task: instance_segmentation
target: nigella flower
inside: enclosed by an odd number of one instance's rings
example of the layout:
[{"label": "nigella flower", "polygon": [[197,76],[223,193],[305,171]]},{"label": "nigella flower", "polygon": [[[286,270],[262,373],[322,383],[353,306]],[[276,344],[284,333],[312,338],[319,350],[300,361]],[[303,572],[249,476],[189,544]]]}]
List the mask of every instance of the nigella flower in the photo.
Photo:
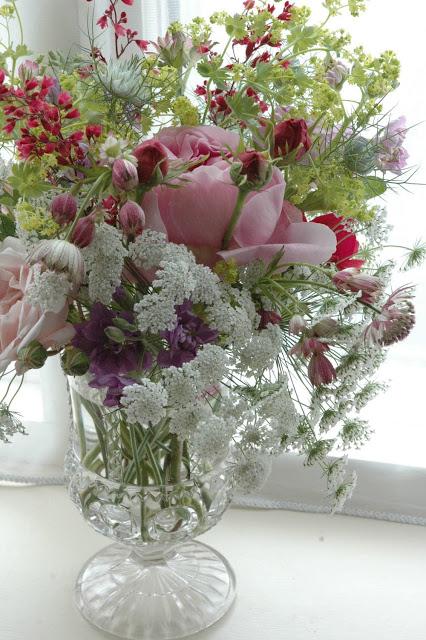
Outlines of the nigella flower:
[{"label": "nigella flower", "polygon": [[383,306],[380,314],[368,326],[365,330],[364,335],[366,341],[383,346],[388,346],[402,340],[408,336],[415,323],[415,315],[414,306],[411,300],[413,292],[411,286],[404,286],[399,288],[391,294],[386,302]]},{"label": "nigella flower", "polygon": [[205,344],[214,342],[218,336],[218,331],[210,328],[203,320],[192,312],[192,302],[188,300],[181,305],[176,305],[177,322],[174,329],[161,332],[161,336],[167,341],[168,348],[163,350],[158,354],[157,363],[163,368],[172,366],[176,367],[180,367],[185,363],[194,359],[200,346]]}]

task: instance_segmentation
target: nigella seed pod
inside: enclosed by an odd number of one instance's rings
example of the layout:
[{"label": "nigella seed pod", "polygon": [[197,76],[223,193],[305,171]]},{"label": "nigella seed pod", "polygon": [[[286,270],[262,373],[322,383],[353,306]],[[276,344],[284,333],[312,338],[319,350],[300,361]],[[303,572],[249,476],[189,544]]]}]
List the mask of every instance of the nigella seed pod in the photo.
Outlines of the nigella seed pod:
[{"label": "nigella seed pod", "polygon": [[59,225],[64,226],[71,223],[75,218],[77,211],[77,201],[72,195],[65,193],[54,197],[51,203],[51,213],[53,218]]},{"label": "nigella seed pod", "polygon": [[124,204],[119,213],[119,220],[120,226],[126,236],[134,237],[139,235],[142,233],[145,223],[145,215],[143,209],[136,203],[132,201],[129,201]]},{"label": "nigella seed pod", "polygon": [[78,349],[72,346],[68,346],[63,352],[61,356],[61,363],[63,371],[67,375],[77,376],[84,375],[89,370],[90,363],[88,356]]},{"label": "nigella seed pod", "polygon": [[138,173],[136,166],[126,159],[121,158],[114,161],[112,172],[112,182],[115,188],[119,190],[130,191],[136,188],[139,182]]},{"label": "nigella seed pod", "polygon": [[38,341],[34,340],[17,352],[16,370],[19,375],[22,375],[30,369],[38,369],[43,367],[47,359],[48,355],[46,349]]},{"label": "nigella seed pod", "polygon": [[349,140],[346,144],[343,155],[344,165],[351,171],[360,175],[368,175],[376,167],[377,157],[377,151],[376,146],[373,141],[367,139],[361,136],[359,136]]},{"label": "nigella seed pod", "polygon": [[71,236],[71,242],[75,245],[80,248],[86,247],[90,245],[94,237],[95,233],[95,224],[92,216],[90,215],[85,217],[78,220],[74,229]]}]

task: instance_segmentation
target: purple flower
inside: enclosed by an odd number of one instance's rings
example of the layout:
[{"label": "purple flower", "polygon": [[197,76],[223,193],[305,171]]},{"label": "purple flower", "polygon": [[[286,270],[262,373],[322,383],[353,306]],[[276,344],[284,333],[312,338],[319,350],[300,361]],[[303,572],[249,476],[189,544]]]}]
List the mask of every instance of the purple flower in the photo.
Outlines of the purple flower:
[{"label": "purple flower", "polygon": [[[104,330],[114,326],[114,319],[119,318],[132,322],[133,318],[131,314],[127,312],[115,313],[100,303],[96,303],[92,308],[90,319],[80,324],[75,325],[76,334],[73,340],[73,345],[91,358],[90,371],[97,375],[128,372],[137,368],[140,357],[140,344],[133,342],[118,343],[109,339]],[[126,337],[132,337],[136,334],[124,331]]]},{"label": "purple flower", "polygon": [[200,346],[205,344],[214,342],[218,336],[218,332],[204,323],[200,317],[192,313],[192,302],[186,301],[181,305],[176,306],[176,311],[178,318],[176,326],[173,330],[161,332],[161,336],[167,341],[168,349],[161,350],[157,357],[157,362],[159,366],[163,368],[173,366],[180,367],[185,363],[194,359]]},{"label": "purple flower", "polygon": [[405,117],[403,116],[389,123],[387,127],[381,132],[378,142],[379,150],[377,157],[378,167],[384,171],[389,171],[397,175],[401,174],[402,170],[406,167],[409,155],[407,151],[402,145],[405,139],[407,130]]},{"label": "purple flower", "polygon": [[103,404],[108,407],[114,407],[119,406],[123,390],[127,386],[132,385],[136,382],[134,379],[120,375],[115,374],[97,375],[89,384],[88,386],[99,389],[107,388],[107,393]]}]

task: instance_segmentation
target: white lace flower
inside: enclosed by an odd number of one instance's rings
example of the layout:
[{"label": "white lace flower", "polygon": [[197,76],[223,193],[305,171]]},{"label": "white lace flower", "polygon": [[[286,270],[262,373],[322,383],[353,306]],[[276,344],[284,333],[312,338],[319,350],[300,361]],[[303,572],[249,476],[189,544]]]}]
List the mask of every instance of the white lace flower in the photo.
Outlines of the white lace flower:
[{"label": "white lace flower", "polygon": [[271,471],[272,461],[270,456],[254,451],[240,451],[236,456],[235,465],[233,469],[236,488],[240,493],[249,493],[259,489],[264,485]]},{"label": "white lace flower", "polygon": [[153,333],[157,333],[169,329],[173,329],[177,318],[175,310],[175,302],[173,298],[166,297],[159,293],[154,293],[144,297],[141,301],[134,306],[138,327],[142,332],[149,331]]},{"label": "white lace flower", "polygon": [[156,424],[166,415],[166,408],[168,399],[167,392],[161,384],[152,382],[148,379],[142,379],[139,384],[124,387],[121,403],[129,423],[147,426],[149,423]]},{"label": "white lace flower", "polygon": [[272,367],[282,348],[282,337],[280,327],[276,325],[269,324],[264,330],[254,335],[246,345],[237,352],[237,359],[235,363],[242,371],[257,373]]},{"label": "white lace flower", "polygon": [[295,405],[288,390],[286,381],[283,381],[280,389],[267,397],[258,404],[257,409],[262,418],[267,420],[276,433],[281,436],[285,435],[292,436],[296,434],[300,423],[300,417],[296,410]]},{"label": "white lace flower", "polygon": [[96,227],[95,237],[90,245],[83,249],[83,256],[88,274],[89,296],[93,302],[100,302],[106,305],[110,303],[114,292],[121,283],[121,278],[124,264],[124,260],[127,255],[127,250],[123,245],[121,235],[119,231],[110,225],[103,223]]},{"label": "white lace flower", "polygon": [[173,408],[181,408],[195,402],[202,390],[202,386],[199,373],[191,367],[189,363],[180,368],[172,367],[163,370],[163,374],[164,386],[167,391],[169,400],[169,406]]},{"label": "white lace flower", "polygon": [[4,443],[8,443],[10,438],[17,433],[26,434],[25,428],[17,417],[10,411],[6,405],[2,404],[0,407],[0,441],[3,441]]},{"label": "white lace flower", "polygon": [[231,422],[212,414],[209,418],[199,423],[198,428],[191,439],[192,446],[197,455],[209,461],[224,457],[228,451],[231,438],[235,432],[235,425]]},{"label": "white lace flower", "polygon": [[129,258],[139,267],[147,269],[152,269],[153,267],[157,267],[164,258],[167,241],[165,234],[163,233],[147,229],[141,235],[136,238],[134,242],[129,245]]},{"label": "white lace flower", "polygon": [[40,307],[43,313],[49,312],[58,313],[64,308],[66,301],[71,289],[71,285],[65,273],[59,273],[49,270],[41,271],[41,264],[35,264],[32,269],[32,280],[26,291],[26,298],[31,305]]},{"label": "white lace flower", "polygon": [[196,401],[187,406],[179,408],[170,412],[170,417],[169,428],[170,432],[178,435],[181,440],[185,440],[191,438],[196,430],[201,421],[207,419],[212,415],[212,411],[210,407],[206,402],[200,401]]},{"label": "white lace flower", "polygon": [[201,384],[204,389],[212,385],[218,385],[223,379],[226,376],[228,364],[228,356],[224,349],[216,345],[206,344],[203,348],[199,350],[195,359],[190,364],[191,368],[198,372]]}]

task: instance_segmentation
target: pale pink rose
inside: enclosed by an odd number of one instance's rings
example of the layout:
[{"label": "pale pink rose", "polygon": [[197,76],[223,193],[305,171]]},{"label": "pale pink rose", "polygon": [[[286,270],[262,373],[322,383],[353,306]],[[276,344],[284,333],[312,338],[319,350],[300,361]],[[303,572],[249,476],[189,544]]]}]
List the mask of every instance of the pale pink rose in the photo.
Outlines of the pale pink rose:
[{"label": "pale pink rose", "polygon": [[38,341],[46,348],[61,346],[71,340],[74,334],[74,328],[66,321],[68,310],[67,304],[59,313],[43,313],[39,308],[28,303],[25,297],[25,293],[33,278],[33,268],[28,265],[25,260],[25,250],[21,242],[15,238],[7,238],[0,246],[0,371],[4,370],[10,363],[16,360],[18,351],[34,340]]},{"label": "pale pink rose", "polygon": [[230,131],[214,126],[201,125],[194,127],[172,127],[162,129],[156,137],[170,152],[170,158],[177,158],[183,162],[193,162],[202,157],[207,156],[204,162],[210,164],[223,157],[230,155],[230,151],[235,153],[239,145],[240,139],[239,135]]},{"label": "pale pink rose", "polygon": [[[173,189],[166,186],[159,186],[147,193],[142,202],[146,217],[146,228],[164,232],[168,237],[169,241],[187,246],[193,250],[200,262],[210,265],[217,261],[219,252],[237,200],[238,190],[230,176],[230,164],[223,160],[217,160],[214,164],[199,166],[181,177],[188,182],[178,181],[179,188]],[[249,193],[244,204],[233,238],[237,246],[260,245],[269,241],[280,219],[285,185],[282,173],[275,168],[270,182],[261,190]]]},{"label": "pale pink rose", "polygon": [[283,256],[279,265],[279,269],[284,269],[287,263],[299,262],[313,264],[320,264],[327,261],[336,249],[336,236],[329,228],[324,225],[304,221],[303,213],[290,203],[284,200],[281,212],[269,237],[260,241],[255,241],[254,237],[247,239],[235,233],[233,242],[228,250],[218,252],[224,260],[233,259],[240,265],[245,265],[257,260],[261,260],[268,264],[282,250]]}]

